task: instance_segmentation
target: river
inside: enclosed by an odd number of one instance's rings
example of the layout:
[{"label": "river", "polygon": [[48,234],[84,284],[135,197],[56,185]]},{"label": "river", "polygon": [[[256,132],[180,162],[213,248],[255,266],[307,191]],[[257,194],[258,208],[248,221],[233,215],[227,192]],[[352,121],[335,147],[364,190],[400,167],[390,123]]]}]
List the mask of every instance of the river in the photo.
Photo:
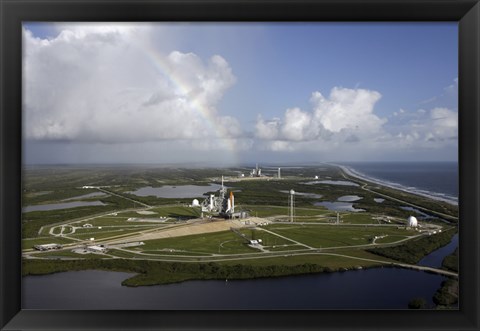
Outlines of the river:
[{"label": "river", "polygon": [[439,275],[405,269],[389,268],[370,269],[331,273],[262,279],[234,281],[191,281],[175,284],[132,288],[121,286],[121,281],[132,275],[126,273],[99,271],[93,270],[61,273],[41,276],[29,276],[23,279],[23,309],[138,309],[185,310],[212,309],[216,310],[229,309],[405,309],[412,298],[423,297],[432,305],[431,298],[445,278]]}]

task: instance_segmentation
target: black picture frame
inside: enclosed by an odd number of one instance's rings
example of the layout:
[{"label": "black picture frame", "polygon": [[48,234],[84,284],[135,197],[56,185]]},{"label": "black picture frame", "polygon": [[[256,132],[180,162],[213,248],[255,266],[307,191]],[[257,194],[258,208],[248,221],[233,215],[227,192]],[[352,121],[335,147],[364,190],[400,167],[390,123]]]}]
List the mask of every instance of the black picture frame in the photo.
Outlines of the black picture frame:
[{"label": "black picture frame", "polygon": [[[329,0],[323,1],[293,0],[120,0],[0,0],[0,44],[1,99],[0,126],[0,324],[1,330],[194,330],[245,330],[372,329],[453,330],[480,330],[479,243],[480,133],[480,79],[480,5],[477,0]],[[21,76],[22,32],[22,21],[386,21],[456,21],[459,25],[459,115],[460,239],[460,309],[449,311],[397,311],[393,310],[365,311],[131,311],[77,311],[21,310],[21,233],[22,87]]]}]

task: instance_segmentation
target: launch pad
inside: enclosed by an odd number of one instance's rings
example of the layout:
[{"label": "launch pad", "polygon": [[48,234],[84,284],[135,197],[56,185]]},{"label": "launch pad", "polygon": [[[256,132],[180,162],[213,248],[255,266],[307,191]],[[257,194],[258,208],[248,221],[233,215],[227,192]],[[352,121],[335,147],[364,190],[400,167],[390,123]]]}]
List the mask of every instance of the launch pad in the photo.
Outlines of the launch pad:
[{"label": "launch pad", "polygon": [[235,211],[235,200],[233,191],[228,192],[227,188],[224,185],[224,179],[222,175],[222,185],[218,193],[218,197],[212,194],[201,203],[197,205],[195,201],[199,200],[194,200],[191,207],[201,207],[202,213],[206,212],[215,214],[221,217],[232,219],[237,218],[245,218],[249,217],[248,211]]}]

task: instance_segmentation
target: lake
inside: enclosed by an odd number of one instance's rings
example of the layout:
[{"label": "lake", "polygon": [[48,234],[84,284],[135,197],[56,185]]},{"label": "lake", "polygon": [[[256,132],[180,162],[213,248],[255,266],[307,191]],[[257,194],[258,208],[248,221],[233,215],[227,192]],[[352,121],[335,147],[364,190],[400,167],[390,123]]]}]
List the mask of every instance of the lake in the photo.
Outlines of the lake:
[{"label": "lake", "polygon": [[55,210],[73,208],[77,207],[90,206],[102,206],[107,205],[100,201],[71,201],[73,202],[57,203],[53,204],[33,205],[27,206],[22,208],[22,212],[43,211]]},{"label": "lake", "polygon": [[440,275],[405,269],[391,268],[375,268],[371,269],[264,279],[229,281],[190,281],[174,284],[133,288],[121,286],[121,281],[133,274],[90,270],[39,276],[28,276],[23,279],[23,287],[22,308],[27,309],[140,309],[185,310],[212,309],[216,310],[229,309],[406,309],[409,301],[416,297],[422,297],[433,307],[431,298],[445,277]]},{"label": "lake", "polygon": [[150,187],[152,186],[143,187],[131,192],[126,192],[128,193],[143,197],[148,196],[154,196],[164,198],[191,198],[202,197],[205,193],[214,191],[218,191],[223,186],[216,184],[210,184],[207,186],[185,185],[172,186]]}]

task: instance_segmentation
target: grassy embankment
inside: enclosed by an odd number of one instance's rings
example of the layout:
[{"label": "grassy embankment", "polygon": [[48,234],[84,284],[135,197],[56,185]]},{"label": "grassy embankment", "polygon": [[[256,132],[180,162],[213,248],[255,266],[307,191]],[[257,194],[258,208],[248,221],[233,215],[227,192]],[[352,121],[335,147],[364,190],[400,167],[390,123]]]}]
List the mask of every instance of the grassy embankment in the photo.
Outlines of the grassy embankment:
[{"label": "grassy embankment", "polygon": [[[131,286],[136,286],[165,284],[193,280],[204,280],[215,279],[219,280],[230,279],[247,279],[296,275],[312,273],[329,272],[356,268],[360,266],[367,267],[381,266],[380,263],[363,261],[344,257],[325,255],[307,255],[303,256],[288,256],[263,259],[257,259],[245,260],[241,262],[237,261],[201,263],[187,263],[118,259],[56,260],[23,260],[22,275],[37,275],[68,271],[88,270],[90,269],[129,272],[137,273],[136,275],[124,281],[122,285]],[[372,258],[371,254],[359,251],[343,252],[343,254],[365,258]]]}]

